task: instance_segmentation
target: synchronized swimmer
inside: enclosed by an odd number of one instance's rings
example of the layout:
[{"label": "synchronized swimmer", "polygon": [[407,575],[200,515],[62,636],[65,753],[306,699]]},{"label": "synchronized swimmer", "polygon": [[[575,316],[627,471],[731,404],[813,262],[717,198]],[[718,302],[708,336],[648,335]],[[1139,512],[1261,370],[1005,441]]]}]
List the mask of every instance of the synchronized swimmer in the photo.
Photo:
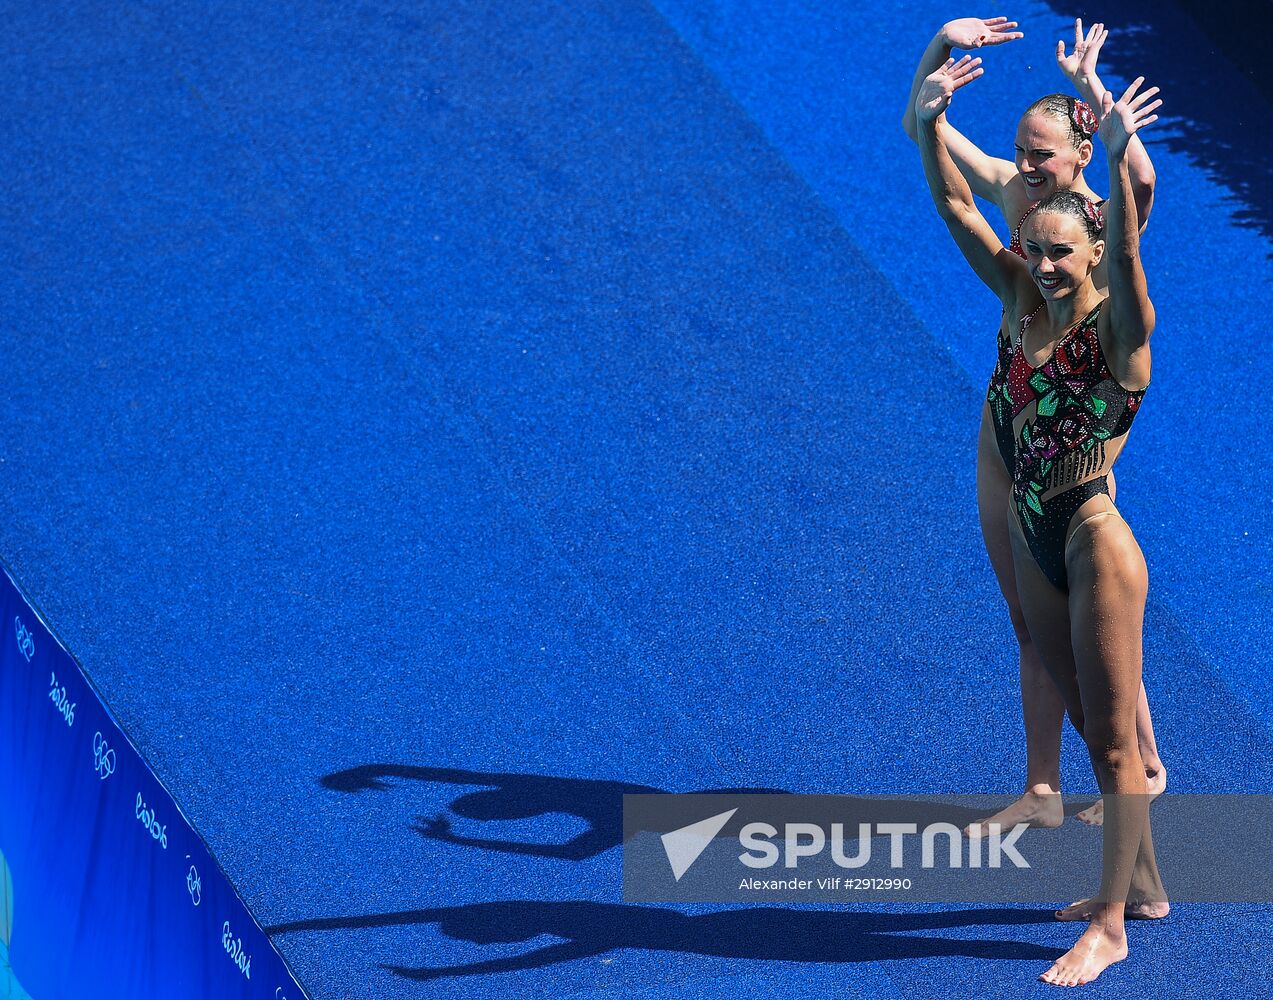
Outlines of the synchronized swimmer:
[{"label": "synchronized swimmer", "polygon": [[[1135,133],[1157,120],[1157,88],[1143,89],[1140,77],[1117,99],[1105,90],[1095,94],[1101,117],[1085,102],[1055,94],[1032,105],[1017,130],[1017,165],[986,157],[947,123],[945,113],[954,92],[981,76],[980,58],[949,58],[950,46],[972,47],[1019,38],[1014,21],[951,21],[929,47],[921,72],[940,54],[945,60],[916,80],[907,126],[917,139],[931,195],[942,218],[974,272],[997,295],[1003,308],[997,365],[982,422],[978,494],[986,542],[1021,645],[1022,692],[1029,754],[1027,795],[991,820],[1059,825],[1059,713],[1050,716],[1050,704],[1061,705],[1086,743],[1104,803],[1102,879],[1097,895],[1058,912],[1058,918],[1089,921],[1077,943],[1040,976],[1045,982],[1067,986],[1085,984],[1128,954],[1124,918],[1163,916],[1167,907],[1150,836],[1149,801],[1163,781],[1141,680],[1143,619],[1148,583],[1144,557],[1115,504],[1111,473],[1151,380],[1149,339],[1156,321],[1139,255],[1139,237],[1152,197],[1152,169]],[[1109,200],[1100,203],[1081,176],[1097,133],[1106,149],[1110,184]],[[1104,26],[1084,36],[1078,23],[1075,56],[1057,58],[1091,84]],[[1005,248],[974,203],[971,182],[1016,222],[1012,248]]]}]

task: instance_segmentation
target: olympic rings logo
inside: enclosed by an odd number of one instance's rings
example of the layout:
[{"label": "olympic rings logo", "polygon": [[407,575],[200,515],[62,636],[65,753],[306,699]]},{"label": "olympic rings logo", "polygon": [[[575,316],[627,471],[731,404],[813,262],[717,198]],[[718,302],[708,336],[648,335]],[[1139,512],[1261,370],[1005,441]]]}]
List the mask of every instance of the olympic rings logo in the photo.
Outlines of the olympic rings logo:
[{"label": "olympic rings logo", "polygon": [[114,750],[110,748],[108,743],[100,731],[95,733],[93,744],[94,752],[95,769],[99,777],[103,781],[114,773],[116,764],[116,755]]}]

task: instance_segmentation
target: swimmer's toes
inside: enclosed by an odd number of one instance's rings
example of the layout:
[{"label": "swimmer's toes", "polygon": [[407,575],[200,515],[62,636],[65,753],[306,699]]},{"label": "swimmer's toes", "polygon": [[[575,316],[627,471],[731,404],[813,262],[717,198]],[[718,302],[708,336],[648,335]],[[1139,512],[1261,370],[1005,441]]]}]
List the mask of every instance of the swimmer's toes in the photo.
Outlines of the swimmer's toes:
[{"label": "swimmer's toes", "polygon": [[1125,909],[1125,917],[1140,920],[1159,920],[1165,918],[1170,913],[1170,904],[1164,900],[1158,902],[1128,903]]},{"label": "swimmer's toes", "polygon": [[1092,915],[1091,898],[1077,901],[1055,912],[1055,919],[1062,921],[1079,921],[1090,920]]},{"label": "swimmer's toes", "polygon": [[1088,808],[1076,814],[1075,818],[1087,825],[1092,826],[1099,826],[1103,825],[1103,819],[1104,805],[1103,800],[1099,800]]}]

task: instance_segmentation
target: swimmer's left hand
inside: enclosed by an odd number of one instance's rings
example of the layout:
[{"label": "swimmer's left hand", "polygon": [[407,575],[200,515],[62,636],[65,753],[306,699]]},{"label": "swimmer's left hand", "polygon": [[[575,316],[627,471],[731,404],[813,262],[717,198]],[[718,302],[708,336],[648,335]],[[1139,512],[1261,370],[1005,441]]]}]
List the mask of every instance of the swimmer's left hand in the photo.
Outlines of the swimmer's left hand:
[{"label": "swimmer's left hand", "polygon": [[926,78],[921,86],[916,99],[916,112],[919,121],[932,121],[941,115],[949,104],[955,91],[971,82],[984,72],[980,65],[981,59],[966,55],[957,61],[951,56],[943,66]]},{"label": "swimmer's left hand", "polygon": [[1141,93],[1136,93],[1144,82],[1144,77],[1137,77],[1116,103],[1111,92],[1105,92],[1102,103],[1102,115],[1099,126],[1099,134],[1111,159],[1121,159],[1132,137],[1142,128],[1158,120],[1159,115],[1151,113],[1163,104],[1160,99],[1146,105],[1148,100],[1159,92],[1159,87],[1153,87]]},{"label": "swimmer's left hand", "polygon": [[1065,41],[1061,40],[1057,42],[1056,57],[1059,68],[1077,87],[1081,81],[1089,80],[1095,74],[1097,62],[1101,48],[1109,33],[1101,22],[1094,24],[1085,37],[1081,19],[1076,19],[1074,49],[1071,55],[1065,56]]}]

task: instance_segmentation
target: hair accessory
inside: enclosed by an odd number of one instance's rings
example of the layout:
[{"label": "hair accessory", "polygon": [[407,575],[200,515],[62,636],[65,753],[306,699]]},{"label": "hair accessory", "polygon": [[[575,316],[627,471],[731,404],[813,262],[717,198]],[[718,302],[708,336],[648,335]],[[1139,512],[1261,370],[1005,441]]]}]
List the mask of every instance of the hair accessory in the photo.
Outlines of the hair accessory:
[{"label": "hair accessory", "polygon": [[1084,139],[1089,139],[1098,132],[1099,122],[1091,106],[1084,101],[1070,98],[1070,118],[1073,126]]},{"label": "hair accessory", "polygon": [[1099,206],[1084,197],[1082,200],[1082,210],[1086,218],[1095,225],[1098,231],[1103,230],[1104,226],[1103,214]]}]

